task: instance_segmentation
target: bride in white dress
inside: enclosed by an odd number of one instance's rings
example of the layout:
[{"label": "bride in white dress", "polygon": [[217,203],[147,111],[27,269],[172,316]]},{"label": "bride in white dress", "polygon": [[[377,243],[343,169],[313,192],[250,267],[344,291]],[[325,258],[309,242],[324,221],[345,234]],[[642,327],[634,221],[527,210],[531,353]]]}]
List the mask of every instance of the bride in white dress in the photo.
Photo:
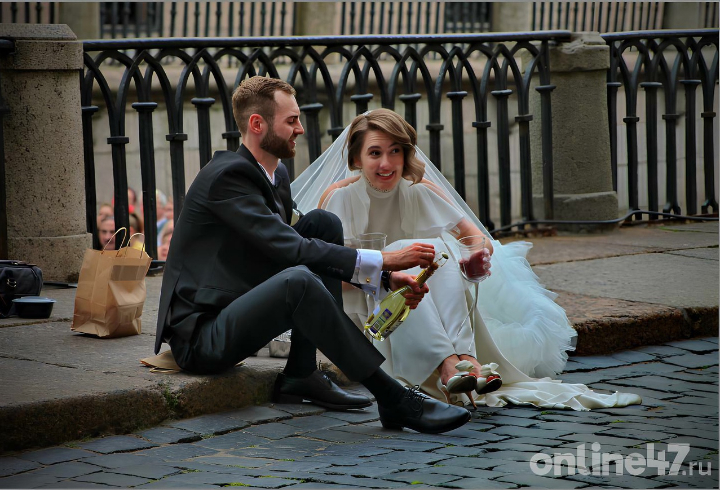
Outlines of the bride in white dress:
[{"label": "bride in white dress", "polygon": [[[319,206],[337,215],[343,223],[345,238],[349,240],[369,232],[387,233],[387,250],[395,250],[414,242],[433,243],[436,252],[448,251],[451,259],[428,280],[430,291],[402,325],[382,342],[372,341],[387,360],[381,368],[407,385],[419,385],[423,391],[439,399],[450,396],[453,403],[466,403],[471,396],[478,405],[497,406],[530,404],[544,408],[585,410],[642,403],[639,396],[627,393],[599,394],[580,384],[565,384],[551,378],[563,371],[567,358],[566,351],[574,349],[576,334],[563,310],[553,300],[556,295],[542,287],[525,258],[531,243],[515,242],[505,245],[493,240],[477,218],[416,145],[416,131],[397,114],[386,109],[379,109],[357,117],[325,153],[293,182],[292,191],[299,209],[304,213]],[[474,301],[470,285],[459,272],[457,238],[481,233],[487,235],[492,267],[488,278],[480,283],[477,311],[465,322]],[[361,329],[375,303],[353,287],[343,293],[344,309]],[[492,380],[486,388],[481,382],[477,391],[450,389],[466,385],[469,373],[481,381]],[[352,155],[348,165],[348,147]],[[501,384],[494,374],[502,376]]]}]

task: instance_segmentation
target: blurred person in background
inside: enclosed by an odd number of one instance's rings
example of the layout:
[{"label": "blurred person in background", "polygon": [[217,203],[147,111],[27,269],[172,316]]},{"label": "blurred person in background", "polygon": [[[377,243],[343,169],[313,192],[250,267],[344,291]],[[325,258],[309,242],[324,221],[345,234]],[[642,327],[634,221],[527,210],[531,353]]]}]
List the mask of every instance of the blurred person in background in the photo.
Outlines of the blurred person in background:
[{"label": "blurred person in background", "polygon": [[111,216],[106,218],[99,224],[98,229],[98,235],[100,246],[100,251],[104,248],[109,249],[115,249],[116,237],[114,236],[115,230],[116,232],[114,217]]}]

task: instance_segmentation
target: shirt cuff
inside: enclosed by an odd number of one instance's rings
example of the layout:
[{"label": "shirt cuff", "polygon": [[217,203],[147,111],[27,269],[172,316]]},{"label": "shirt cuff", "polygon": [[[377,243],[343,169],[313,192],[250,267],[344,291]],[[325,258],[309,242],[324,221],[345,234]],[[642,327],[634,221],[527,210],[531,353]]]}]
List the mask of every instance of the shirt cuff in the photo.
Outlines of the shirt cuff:
[{"label": "shirt cuff", "polygon": [[355,271],[351,282],[358,285],[364,291],[376,297],[381,289],[381,276],[383,260],[381,252],[375,250],[359,249],[357,255]]}]

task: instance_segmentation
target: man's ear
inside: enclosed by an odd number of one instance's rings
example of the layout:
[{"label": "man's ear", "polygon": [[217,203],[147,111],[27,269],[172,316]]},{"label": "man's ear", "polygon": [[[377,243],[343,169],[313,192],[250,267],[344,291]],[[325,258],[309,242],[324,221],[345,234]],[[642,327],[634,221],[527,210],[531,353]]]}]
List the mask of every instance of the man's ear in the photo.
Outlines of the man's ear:
[{"label": "man's ear", "polygon": [[262,133],[265,128],[266,123],[263,117],[258,114],[252,114],[248,121],[248,132],[258,135]]}]

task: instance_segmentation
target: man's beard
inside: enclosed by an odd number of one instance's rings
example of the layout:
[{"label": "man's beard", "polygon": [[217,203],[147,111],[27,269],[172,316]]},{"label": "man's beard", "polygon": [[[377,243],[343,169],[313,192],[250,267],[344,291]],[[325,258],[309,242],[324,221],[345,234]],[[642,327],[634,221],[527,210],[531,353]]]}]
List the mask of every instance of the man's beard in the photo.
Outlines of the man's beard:
[{"label": "man's beard", "polygon": [[272,124],[270,124],[267,133],[260,143],[260,148],[280,159],[286,159],[293,158],[296,153],[295,148],[291,146],[289,141],[283,139],[276,134],[273,129]]}]

